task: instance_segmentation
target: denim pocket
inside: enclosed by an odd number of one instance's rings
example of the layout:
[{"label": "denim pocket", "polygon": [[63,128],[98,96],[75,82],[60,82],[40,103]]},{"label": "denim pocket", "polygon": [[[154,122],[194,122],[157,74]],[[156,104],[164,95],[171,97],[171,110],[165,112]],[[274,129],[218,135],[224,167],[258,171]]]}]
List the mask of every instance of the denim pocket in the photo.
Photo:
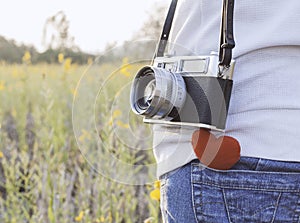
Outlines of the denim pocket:
[{"label": "denim pocket", "polygon": [[282,223],[286,222],[293,223],[293,222],[300,223],[300,173],[273,172],[261,171],[238,170],[220,171],[204,168],[199,164],[192,164],[192,177],[193,199],[194,207],[198,222],[224,223],[229,222],[236,223],[251,222],[255,223],[272,222],[278,222]]}]

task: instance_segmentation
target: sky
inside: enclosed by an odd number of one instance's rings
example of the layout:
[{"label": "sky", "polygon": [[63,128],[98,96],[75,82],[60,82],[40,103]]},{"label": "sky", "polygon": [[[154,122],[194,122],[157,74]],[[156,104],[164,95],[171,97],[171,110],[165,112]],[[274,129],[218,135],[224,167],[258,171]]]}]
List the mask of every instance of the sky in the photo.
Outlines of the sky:
[{"label": "sky", "polygon": [[107,43],[116,41],[120,43],[125,40],[130,39],[134,32],[137,32],[147,18],[149,12],[155,9],[154,5],[160,3],[168,5],[171,0],[79,0],[3,0],[0,9],[0,35],[10,39],[15,39],[18,43],[22,43],[34,45],[39,51],[43,51],[42,41],[43,29],[45,23],[48,18],[54,15],[61,10],[66,14],[67,18],[70,22],[70,35],[75,37],[75,43],[84,51],[94,53],[101,52],[105,47]]}]

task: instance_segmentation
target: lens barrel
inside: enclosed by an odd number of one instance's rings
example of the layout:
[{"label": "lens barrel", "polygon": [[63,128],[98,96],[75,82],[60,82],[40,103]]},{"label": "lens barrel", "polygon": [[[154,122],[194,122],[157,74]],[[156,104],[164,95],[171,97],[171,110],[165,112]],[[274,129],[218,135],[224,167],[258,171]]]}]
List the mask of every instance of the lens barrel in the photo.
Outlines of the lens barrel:
[{"label": "lens barrel", "polygon": [[145,116],[147,118],[155,118],[159,119],[163,118],[167,120],[173,119],[174,117],[169,116],[171,112],[175,108],[178,112],[183,107],[186,97],[186,89],[184,80],[180,74],[174,73],[164,69],[150,66],[146,66],[139,70],[134,80],[131,90],[131,96],[130,101],[131,107],[134,113]]}]

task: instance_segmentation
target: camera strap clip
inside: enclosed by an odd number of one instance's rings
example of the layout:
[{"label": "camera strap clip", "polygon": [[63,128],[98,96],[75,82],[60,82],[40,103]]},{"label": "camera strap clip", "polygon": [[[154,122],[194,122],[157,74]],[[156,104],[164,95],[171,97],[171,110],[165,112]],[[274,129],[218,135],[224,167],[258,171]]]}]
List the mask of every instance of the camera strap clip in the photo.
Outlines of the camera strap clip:
[{"label": "camera strap clip", "polygon": [[223,9],[221,27],[220,43],[219,56],[219,66],[227,68],[229,67],[231,62],[232,56],[232,50],[235,46],[235,44],[233,32],[233,24],[234,4],[234,0],[224,0],[223,3]]}]

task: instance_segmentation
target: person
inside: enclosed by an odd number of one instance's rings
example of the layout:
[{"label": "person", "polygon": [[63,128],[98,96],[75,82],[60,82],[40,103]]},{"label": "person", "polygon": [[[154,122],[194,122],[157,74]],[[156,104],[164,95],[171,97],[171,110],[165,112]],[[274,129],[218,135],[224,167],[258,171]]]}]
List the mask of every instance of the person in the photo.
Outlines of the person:
[{"label": "person", "polygon": [[[239,142],[241,149],[241,158],[230,170],[220,170],[211,168],[204,165],[197,159],[192,142],[192,136],[197,129],[178,128],[161,125],[154,125],[153,139],[153,148],[157,163],[157,174],[161,183],[161,210],[164,222],[170,223],[175,222],[183,223],[204,222],[218,223],[235,222],[300,222],[300,61],[300,0],[283,1],[275,0],[246,0],[235,2],[234,15],[234,32],[236,45],[233,51],[233,58],[236,62],[233,77],[233,86],[225,131],[225,135],[235,138]],[[171,31],[170,39],[171,43],[167,50],[169,55],[207,55],[212,51],[218,52],[222,2],[218,0],[182,0],[178,2]]]}]

